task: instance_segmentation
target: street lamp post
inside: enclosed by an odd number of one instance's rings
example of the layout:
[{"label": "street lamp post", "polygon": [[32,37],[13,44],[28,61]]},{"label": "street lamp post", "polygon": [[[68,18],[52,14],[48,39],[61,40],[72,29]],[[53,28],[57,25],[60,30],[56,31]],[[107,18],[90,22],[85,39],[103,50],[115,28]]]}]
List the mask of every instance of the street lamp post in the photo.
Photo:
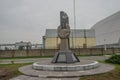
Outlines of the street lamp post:
[{"label": "street lamp post", "polygon": [[75,0],[73,0],[73,6],[74,18],[74,37],[73,41],[74,39],[73,44],[73,45],[75,49],[76,42],[74,41],[76,41],[75,37],[76,39],[76,31],[75,33],[76,29],[76,9],[75,4]]}]

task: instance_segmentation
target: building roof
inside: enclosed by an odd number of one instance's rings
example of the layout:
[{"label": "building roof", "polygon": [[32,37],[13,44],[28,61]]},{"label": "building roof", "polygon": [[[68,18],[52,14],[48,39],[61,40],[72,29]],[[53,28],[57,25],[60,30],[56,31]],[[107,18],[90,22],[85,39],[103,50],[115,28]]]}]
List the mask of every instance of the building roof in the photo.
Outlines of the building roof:
[{"label": "building roof", "polygon": [[[93,29],[75,29],[77,30],[72,29],[70,35],[70,37],[82,38],[85,37],[95,38],[95,30]],[[58,37],[57,36],[57,29],[46,29],[45,37],[50,38]]]},{"label": "building roof", "polygon": [[120,38],[120,11],[116,13],[100,21],[93,26],[92,29],[95,29],[96,39],[97,45],[107,44],[111,44],[118,43]]}]

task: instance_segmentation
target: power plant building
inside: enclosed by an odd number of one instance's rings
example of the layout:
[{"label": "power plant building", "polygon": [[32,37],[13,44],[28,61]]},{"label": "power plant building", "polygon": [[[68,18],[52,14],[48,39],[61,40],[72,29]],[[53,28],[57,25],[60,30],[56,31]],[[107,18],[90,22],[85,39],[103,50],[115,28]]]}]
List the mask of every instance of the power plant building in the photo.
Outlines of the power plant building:
[{"label": "power plant building", "polygon": [[[72,28],[70,35],[69,41],[70,45],[70,48],[85,48],[92,47],[96,45],[95,30],[93,29],[79,29],[73,30]],[[59,40],[57,33],[57,29],[46,29],[46,32],[44,37],[43,38],[43,44],[45,49],[57,49],[55,48],[59,49],[60,42],[60,38]]]},{"label": "power plant building", "polygon": [[96,39],[96,44],[99,45],[108,45],[108,47],[120,47],[120,11],[116,13],[100,21],[93,26],[92,29],[95,29]]}]

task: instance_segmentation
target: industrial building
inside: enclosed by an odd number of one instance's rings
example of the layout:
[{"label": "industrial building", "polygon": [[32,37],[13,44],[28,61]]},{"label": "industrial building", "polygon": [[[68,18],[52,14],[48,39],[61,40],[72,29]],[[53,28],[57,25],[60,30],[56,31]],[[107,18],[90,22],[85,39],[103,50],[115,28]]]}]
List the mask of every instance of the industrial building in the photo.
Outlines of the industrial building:
[{"label": "industrial building", "polygon": [[[95,30],[93,29],[79,29],[73,30],[72,28],[70,35],[69,41],[70,45],[70,48],[85,48],[92,47],[96,45]],[[57,29],[46,29],[45,37],[44,35],[43,38],[43,45],[45,49],[57,49],[55,48],[59,49],[60,42],[60,38],[59,40],[57,33]]]},{"label": "industrial building", "polygon": [[13,44],[0,44],[0,50],[20,50],[33,49],[42,49],[43,48],[43,44],[32,44],[31,42],[27,42],[19,41],[21,42],[17,42]]},{"label": "industrial building", "polygon": [[94,25],[91,29],[95,29],[96,39],[96,44],[99,45],[107,45],[107,47],[120,47],[120,11],[116,13],[100,21]]}]

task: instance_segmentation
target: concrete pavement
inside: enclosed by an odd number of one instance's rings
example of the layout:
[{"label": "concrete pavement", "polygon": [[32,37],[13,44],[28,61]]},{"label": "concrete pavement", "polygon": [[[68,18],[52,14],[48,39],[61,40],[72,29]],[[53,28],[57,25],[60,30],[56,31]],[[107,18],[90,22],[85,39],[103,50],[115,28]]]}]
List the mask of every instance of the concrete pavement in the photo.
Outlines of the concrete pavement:
[{"label": "concrete pavement", "polygon": [[78,78],[45,78],[33,77],[22,75],[19,76],[15,78],[9,80],[79,80],[79,76]]},{"label": "concrete pavement", "polygon": [[[28,63],[42,61],[47,59],[51,60],[53,58],[28,58],[24,59],[4,59],[0,60],[0,64],[11,64],[12,62],[17,63]],[[79,59],[93,60],[104,60],[110,57],[109,55],[106,55],[102,56],[91,56],[79,57]]]},{"label": "concrete pavement", "polygon": [[[53,72],[49,71],[40,71],[34,70],[29,66],[31,65],[20,67],[22,68],[18,69],[24,73],[24,75],[21,75],[17,77],[10,79],[11,80],[79,80],[80,78],[80,76],[85,75],[91,75],[103,73],[107,72],[114,69],[114,66],[109,65],[105,64],[102,64],[101,66],[95,69],[88,70],[82,71],[65,72],[63,72],[59,71],[61,72],[58,71],[58,72],[51,71]],[[14,60],[16,64],[17,63],[21,63],[32,62],[43,61],[47,59],[50,60],[52,60],[52,58],[33,58],[29,59],[18,59]],[[111,56],[106,55],[104,56],[91,56],[83,57],[79,57],[80,59],[93,60],[104,60],[110,57]],[[2,63],[10,63],[10,60],[3,60]],[[60,76],[63,75],[63,77]],[[56,76],[58,77],[55,77]]]}]

